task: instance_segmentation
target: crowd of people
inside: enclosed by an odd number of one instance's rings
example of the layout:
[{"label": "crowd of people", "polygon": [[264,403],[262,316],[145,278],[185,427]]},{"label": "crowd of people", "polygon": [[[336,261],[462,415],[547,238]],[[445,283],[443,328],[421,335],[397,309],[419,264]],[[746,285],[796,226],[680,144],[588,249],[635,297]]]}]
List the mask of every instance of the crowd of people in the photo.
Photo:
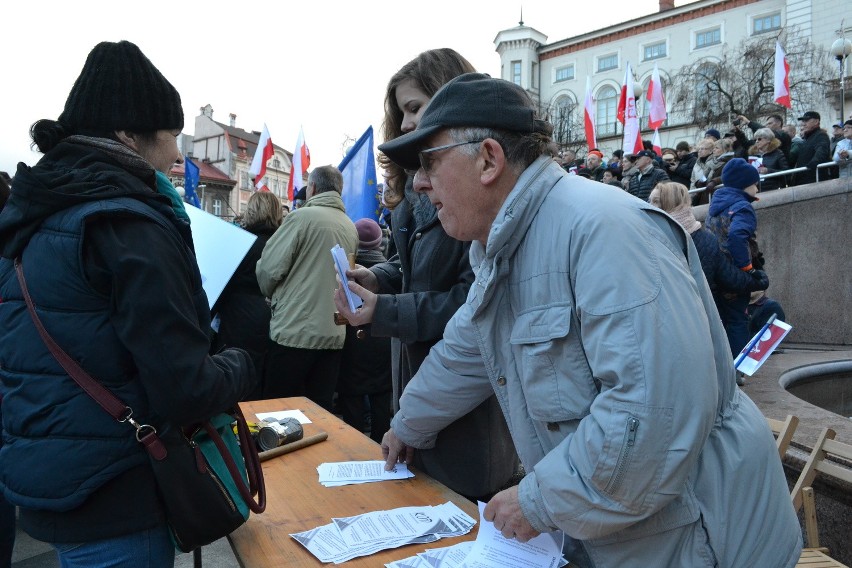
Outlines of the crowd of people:
[{"label": "crowd of people", "polygon": [[[622,150],[616,150],[608,160],[604,160],[604,154],[597,148],[590,148],[583,159],[578,159],[575,150],[562,150],[556,159],[568,172],[606,183],[620,182],[622,187],[642,199],[647,199],[650,192],[648,175],[657,182],[667,179],[688,186],[693,205],[707,204],[716,188],[721,184],[721,172],[728,160],[735,157],[743,158],[756,168],[761,177],[758,187],[761,192],[840,177],[849,177],[852,173],[849,151],[852,147],[852,119],[834,123],[831,138],[821,126],[821,117],[816,111],[806,111],[799,119],[799,130],[794,124],[784,125],[781,115],[771,114],[762,124],[741,114],[733,120],[729,130],[723,135],[715,128],[708,129],[694,147],[685,141],[679,142],[675,148],[662,148],[655,152],[650,140],[643,141],[644,150],[633,154],[624,154]],[[644,156],[652,157],[652,164],[644,160],[637,170],[637,160]],[[823,167],[817,175],[817,166],[835,161],[836,167]],[[802,171],[791,171],[799,168],[807,168]],[[637,186],[643,177],[646,182]],[[639,180],[634,179],[640,170]]]},{"label": "crowd of people", "polygon": [[[768,280],[756,242],[755,194],[796,181],[760,176],[828,160],[817,113],[804,113],[802,142],[788,136],[774,116],[762,126],[741,116],[725,138],[713,130],[693,149],[685,142],[658,155],[649,142],[635,155],[591,149],[580,164],[572,151],[557,152],[550,126],[521,87],[477,72],[463,56],[448,48],[422,52],[391,77],[386,88],[381,163],[386,173],[385,203],[392,209],[388,239],[373,219],[349,220],[342,201],[343,177],[333,165],[313,169],[297,208],[285,215],[275,196],[260,191],[251,197],[242,225],[258,237],[211,311],[204,291],[184,205],[165,174],[181,157],[175,141],[184,124],[178,92],[132,42],[100,43],[91,51],[58,119],[38,121],[30,133],[44,156],[34,167],[19,166],[0,219],[0,359],[2,443],[0,447],[0,562],[6,558],[16,505],[24,531],[54,546],[62,566],[173,566],[174,550],[150,466],[131,429],[105,415],[67,374],[35,332],[18,275],[25,278],[46,329],[70,356],[133,407],[134,416],[165,430],[202,420],[243,400],[305,395],[379,441],[388,469],[403,460],[472,500],[487,501],[484,516],[506,537],[525,541],[542,532],[562,530],[566,555],[575,566],[795,566],[802,539],[771,433],[761,412],[738,386],[732,360],[748,339],[752,293],[766,312]],[[337,244],[353,260],[345,282],[339,282],[328,251]],[[850,159],[851,120],[833,149],[839,165]],[[691,213],[697,195],[711,203],[705,228]],[[363,300],[351,310],[343,286]]]}]

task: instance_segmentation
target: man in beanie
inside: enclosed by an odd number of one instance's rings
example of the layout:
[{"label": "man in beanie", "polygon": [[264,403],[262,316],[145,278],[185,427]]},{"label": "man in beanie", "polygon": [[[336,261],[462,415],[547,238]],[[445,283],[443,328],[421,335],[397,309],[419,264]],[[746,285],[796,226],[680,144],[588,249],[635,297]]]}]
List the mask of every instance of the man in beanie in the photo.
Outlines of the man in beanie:
[{"label": "man in beanie", "polygon": [[[710,203],[705,224],[708,229],[715,234],[723,251],[727,253],[736,267],[745,272],[750,273],[763,267],[754,265],[758,260],[753,255],[750,242],[754,242],[756,247],[755,235],[757,224],[756,214],[751,204],[756,198],[760,177],[757,169],[742,158],[733,158],[724,165],[721,176],[723,186],[716,189]],[[722,290],[716,292],[719,310],[729,341],[732,356],[737,356],[747,343],[749,339],[747,307],[749,302],[749,292]]]},{"label": "man in beanie", "polygon": [[602,162],[603,158],[603,153],[596,149],[591,149],[586,156],[585,166],[578,171],[577,174],[597,181],[601,181],[603,174],[606,169]]},{"label": "man in beanie", "polygon": [[[405,169],[417,171],[413,186],[433,202],[448,236],[471,241],[470,258],[476,277],[468,297],[406,389],[382,446],[388,469],[398,460],[411,460],[415,448],[430,448],[441,429],[496,393],[526,474],[519,485],[495,494],[483,514],[506,537],[525,541],[544,531],[561,530],[566,534],[566,556],[577,567],[653,566],[672,567],[713,564],[722,568],[745,566],[793,567],[801,551],[801,536],[773,439],[761,412],[736,385],[731,355],[693,243],[677,222],[654,207],[617,189],[569,175],[553,161],[552,126],[536,117],[536,106],[523,89],[510,82],[473,73],[451,80],[432,98],[415,130],[380,146],[380,151]],[[347,283],[356,294],[364,290],[354,282]]]},{"label": "man in beanie", "polygon": [[262,293],[272,301],[272,318],[270,324],[270,338],[275,342],[270,351],[264,398],[306,396],[329,411],[333,411],[333,400],[345,336],[345,328],[335,324],[333,293],[337,286],[336,273],[330,251],[338,243],[348,255],[354,255],[358,242],[356,227],[347,216],[341,196],[343,177],[335,166],[322,166],[313,170],[307,179],[305,204],[285,217],[281,225],[266,244],[256,267],[256,275]]},{"label": "man in beanie", "polygon": [[[361,326],[347,325],[337,389],[338,395],[338,408],[344,421],[351,426],[370,435],[373,440],[380,444],[385,432],[389,429],[392,414],[391,339],[387,337],[374,337],[369,323]],[[358,265],[368,268],[387,261],[382,253],[383,233],[377,222],[367,217],[355,222],[359,242],[355,260]]]},{"label": "man in beanie", "polygon": [[57,121],[42,119],[30,128],[34,144],[45,154],[33,168],[19,164],[8,203],[0,216],[0,376],[3,398],[3,445],[0,451],[0,486],[6,499],[20,508],[20,526],[34,538],[54,544],[62,566],[173,566],[175,552],[147,454],[129,424],[115,421],[64,371],[37,333],[15,271],[18,260],[42,324],[58,346],[133,410],[133,419],[162,431],[206,419],[241,400],[257,382],[250,357],[242,350],[231,349],[209,356],[210,314],[182,201],[165,174],[182,158],[175,141],[184,124],[179,94],[135,44],[103,42],[92,49]]}]

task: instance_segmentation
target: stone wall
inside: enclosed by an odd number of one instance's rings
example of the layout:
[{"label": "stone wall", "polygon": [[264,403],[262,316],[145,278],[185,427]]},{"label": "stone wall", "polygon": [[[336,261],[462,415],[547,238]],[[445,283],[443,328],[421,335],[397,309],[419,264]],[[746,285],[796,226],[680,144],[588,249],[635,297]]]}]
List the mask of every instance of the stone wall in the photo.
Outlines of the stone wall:
[{"label": "stone wall", "polygon": [[[852,178],[845,178],[762,193],[754,204],[758,220],[757,239],[766,259],[766,269],[770,280],[769,296],[779,301],[784,308],[786,321],[794,327],[785,341],[809,344],[852,345],[852,207]],[[707,206],[695,207],[695,216],[700,222],[705,219]]]}]

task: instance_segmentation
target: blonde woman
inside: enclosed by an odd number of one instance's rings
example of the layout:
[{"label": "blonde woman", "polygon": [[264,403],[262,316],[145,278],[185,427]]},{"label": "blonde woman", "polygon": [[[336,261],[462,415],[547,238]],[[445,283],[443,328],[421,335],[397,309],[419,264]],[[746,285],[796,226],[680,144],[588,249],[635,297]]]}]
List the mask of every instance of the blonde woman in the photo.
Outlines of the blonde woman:
[{"label": "blonde woman", "polygon": [[650,203],[666,212],[680,224],[691,236],[698,252],[702,268],[717,304],[725,301],[721,294],[735,292],[751,292],[768,288],[768,278],[764,271],[756,270],[751,274],[740,270],[720,248],[718,240],[714,234],[702,227],[693,215],[690,196],[685,186],[675,182],[665,182],[657,185],[648,197]]},{"label": "blonde woman", "polygon": [[246,350],[252,357],[259,380],[258,386],[245,400],[254,400],[262,398],[263,387],[265,383],[266,359],[271,342],[269,338],[269,327],[271,316],[270,306],[260,290],[255,272],[255,268],[267,241],[281,224],[283,213],[282,204],[276,195],[267,191],[258,191],[250,197],[242,223],[243,228],[257,237],[213,308],[219,319],[219,325],[214,348],[229,347],[239,347]]}]

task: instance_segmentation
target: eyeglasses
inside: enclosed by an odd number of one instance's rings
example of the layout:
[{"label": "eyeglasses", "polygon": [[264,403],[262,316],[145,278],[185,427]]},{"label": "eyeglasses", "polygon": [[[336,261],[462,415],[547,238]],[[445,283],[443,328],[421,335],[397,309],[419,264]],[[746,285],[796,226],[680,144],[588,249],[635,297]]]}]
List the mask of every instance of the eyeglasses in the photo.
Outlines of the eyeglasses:
[{"label": "eyeglasses", "polygon": [[767,138],[763,137],[756,137],[756,140],[764,140]]},{"label": "eyeglasses", "polygon": [[[458,142],[422,150],[418,154],[420,166],[426,174],[429,174],[432,167],[432,159],[431,154],[441,151],[464,145],[481,143],[484,140],[472,140],[470,141]],[[409,176],[417,172],[414,171],[408,171]]]}]

